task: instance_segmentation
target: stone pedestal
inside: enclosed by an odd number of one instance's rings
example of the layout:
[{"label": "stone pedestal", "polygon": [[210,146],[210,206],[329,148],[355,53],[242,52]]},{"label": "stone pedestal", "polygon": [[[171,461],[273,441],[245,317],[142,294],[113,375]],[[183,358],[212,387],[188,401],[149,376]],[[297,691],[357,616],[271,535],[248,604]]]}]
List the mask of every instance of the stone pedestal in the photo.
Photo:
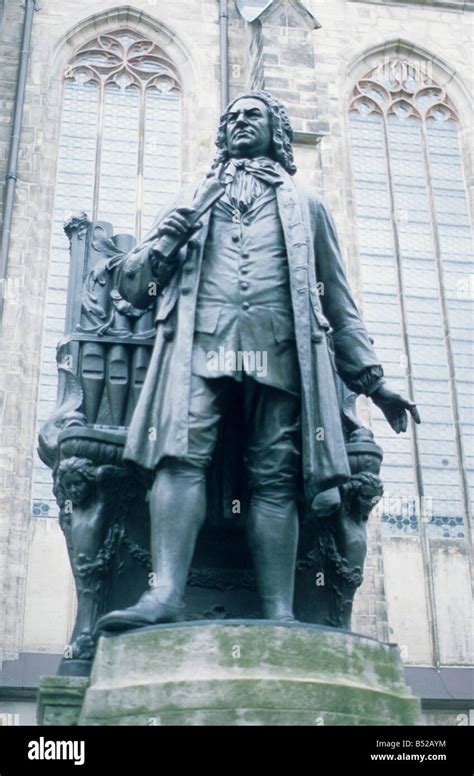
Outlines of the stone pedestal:
[{"label": "stone pedestal", "polygon": [[85,677],[47,676],[41,678],[39,686],[37,712],[37,723],[42,726],[73,726],[77,725],[89,679]]},{"label": "stone pedestal", "polygon": [[397,645],[383,644],[363,636],[310,625],[231,620],[220,622],[202,622],[158,626],[100,640],[79,720],[80,725],[412,725],[418,723],[419,701],[411,696],[404,682]]}]

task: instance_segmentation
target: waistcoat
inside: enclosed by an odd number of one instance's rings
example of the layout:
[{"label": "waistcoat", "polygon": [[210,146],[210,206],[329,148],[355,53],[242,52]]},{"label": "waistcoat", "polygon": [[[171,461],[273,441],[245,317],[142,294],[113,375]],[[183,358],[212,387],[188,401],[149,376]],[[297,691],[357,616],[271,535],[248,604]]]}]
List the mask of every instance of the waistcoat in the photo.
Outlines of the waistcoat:
[{"label": "waistcoat", "polygon": [[294,393],[299,391],[299,370],[297,357],[287,255],[274,187],[269,187],[243,215],[233,207],[226,195],[214,206],[204,253],[197,302],[193,351],[193,373],[208,378],[228,376],[240,381],[244,372],[263,383]]}]

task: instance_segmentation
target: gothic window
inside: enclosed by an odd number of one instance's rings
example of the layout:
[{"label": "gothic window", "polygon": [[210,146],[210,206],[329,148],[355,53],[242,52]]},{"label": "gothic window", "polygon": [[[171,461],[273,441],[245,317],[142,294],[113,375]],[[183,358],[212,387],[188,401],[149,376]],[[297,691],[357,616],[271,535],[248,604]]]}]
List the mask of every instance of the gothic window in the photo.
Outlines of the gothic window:
[{"label": "gothic window", "polygon": [[387,426],[380,412],[374,407],[373,430],[385,451],[383,472],[386,494],[382,503],[382,521],[391,533],[418,532],[420,518],[427,522],[430,533],[448,537],[464,537],[468,500],[468,478],[472,472],[474,423],[472,413],[472,236],[463,170],[458,117],[449,97],[421,67],[399,60],[373,67],[355,86],[350,105],[350,118],[357,224],[363,291],[364,317],[391,383],[400,390],[410,389],[420,409],[423,424],[398,437]]},{"label": "gothic window", "polygon": [[[37,420],[39,427],[54,410],[57,380],[55,349],[64,332],[69,264],[68,243],[63,231],[63,223],[71,212],[85,211],[90,219],[111,222],[115,231],[134,234],[138,241],[148,229],[161,206],[179,188],[180,172],[181,89],[176,69],[159,47],[136,32],[122,30],[112,34],[101,35],[82,46],[71,59],[65,71],[61,130],[55,199]],[[51,472],[37,460],[33,488],[33,514],[39,516],[56,515],[57,510],[51,487]]]}]

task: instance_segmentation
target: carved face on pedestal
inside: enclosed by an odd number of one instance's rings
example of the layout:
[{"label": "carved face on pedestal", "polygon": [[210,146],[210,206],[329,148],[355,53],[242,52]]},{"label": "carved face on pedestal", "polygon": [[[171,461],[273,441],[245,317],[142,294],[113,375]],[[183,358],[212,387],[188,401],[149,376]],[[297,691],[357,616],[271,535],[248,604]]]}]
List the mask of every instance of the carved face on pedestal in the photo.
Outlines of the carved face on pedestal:
[{"label": "carved face on pedestal", "polygon": [[254,158],[260,156],[269,156],[272,145],[272,129],[269,111],[264,102],[258,99],[249,97],[237,100],[231,107],[227,115],[226,134],[228,152],[231,157],[238,158]]},{"label": "carved face on pedestal", "polygon": [[361,488],[357,495],[359,507],[361,513],[368,516],[374,507],[378,504],[382,497],[383,493],[383,486],[374,480],[373,484],[363,483]]},{"label": "carved face on pedestal", "polygon": [[71,501],[74,506],[84,506],[92,500],[95,494],[97,470],[89,460],[76,457],[72,457],[62,461],[58,468],[57,475],[57,485],[62,497]]},{"label": "carved face on pedestal", "polygon": [[71,501],[73,505],[82,506],[86,504],[91,498],[93,490],[93,484],[89,481],[78,471],[74,471],[63,475],[61,484],[67,496]]}]

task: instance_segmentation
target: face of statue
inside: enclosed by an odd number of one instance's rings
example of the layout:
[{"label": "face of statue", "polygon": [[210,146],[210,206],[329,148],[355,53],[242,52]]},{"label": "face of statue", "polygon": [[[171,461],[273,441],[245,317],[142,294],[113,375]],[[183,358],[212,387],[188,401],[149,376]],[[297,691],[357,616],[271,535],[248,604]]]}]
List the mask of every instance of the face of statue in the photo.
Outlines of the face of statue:
[{"label": "face of statue", "polygon": [[252,98],[242,98],[232,105],[227,118],[226,132],[228,153],[233,158],[251,158],[269,155],[272,143],[272,131],[270,115],[267,106],[261,100]]},{"label": "face of statue", "polygon": [[368,515],[380,500],[381,496],[378,494],[374,494],[373,490],[369,489],[366,491],[362,490],[358,497],[359,501],[359,505],[361,512]]},{"label": "face of statue", "polygon": [[74,504],[80,505],[87,501],[90,494],[91,488],[90,483],[78,473],[75,472],[70,474],[65,475],[63,479],[63,487],[68,497],[72,502]]}]

